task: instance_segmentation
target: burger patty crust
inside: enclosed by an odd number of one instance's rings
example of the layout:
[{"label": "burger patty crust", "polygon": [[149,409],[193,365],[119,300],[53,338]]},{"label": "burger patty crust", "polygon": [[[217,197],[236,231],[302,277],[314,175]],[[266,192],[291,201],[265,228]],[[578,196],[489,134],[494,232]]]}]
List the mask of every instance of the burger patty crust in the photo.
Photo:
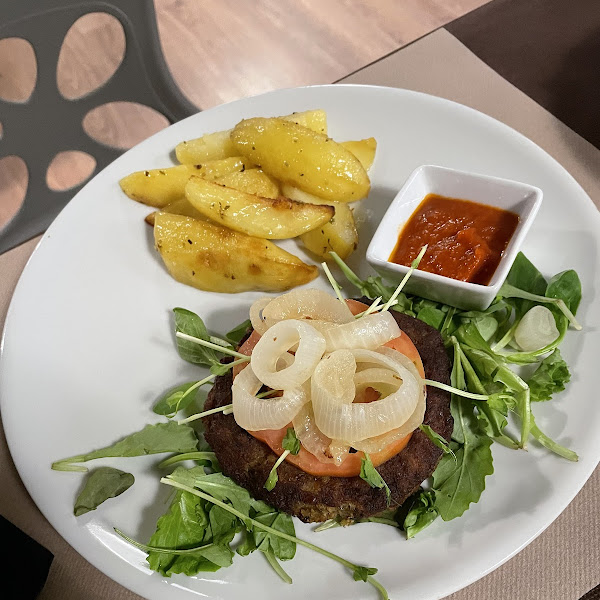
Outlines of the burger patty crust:
[{"label": "burger patty crust", "polygon": [[[319,522],[334,518],[350,521],[374,515],[387,509],[385,490],[373,488],[358,476],[350,477],[312,476],[285,460],[278,468],[278,483],[270,493],[263,487],[278,456],[267,446],[237,425],[233,416],[218,413],[203,418],[206,429],[205,437],[216,455],[224,473],[250,492],[253,497],[263,500],[279,510],[295,516],[306,522]],[[393,505],[399,505],[418,489],[421,483],[433,473],[443,453],[420,430],[416,430],[405,448],[377,468],[390,489]],[[426,378],[449,384],[450,362],[439,332],[425,323],[409,316],[391,311],[399,326],[412,340],[421,356]],[[428,386],[424,422],[448,441],[453,430],[453,419],[450,412],[450,393]],[[217,377],[205,405],[206,410],[230,404],[232,400],[232,375],[229,371],[226,375]]]}]

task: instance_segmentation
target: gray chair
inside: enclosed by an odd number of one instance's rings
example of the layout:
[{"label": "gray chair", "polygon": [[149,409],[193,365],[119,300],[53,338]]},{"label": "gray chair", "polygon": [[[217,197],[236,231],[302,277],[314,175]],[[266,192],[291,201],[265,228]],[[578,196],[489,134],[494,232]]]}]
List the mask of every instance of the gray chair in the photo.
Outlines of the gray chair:
[{"label": "gray chair", "polygon": [[[86,152],[96,159],[96,171],[103,169],[123,151],[102,144],[88,136],[83,130],[82,121],[89,110],[107,102],[128,101],[146,105],[160,112],[172,123],[198,111],[180,92],[172,78],[161,52],[153,0],[17,0],[0,3],[0,38],[20,37],[30,42],[35,51],[37,62],[37,83],[31,96],[25,103],[12,103],[0,99],[0,120],[4,127],[0,147],[0,158],[12,155],[20,156],[27,165],[29,180],[24,202],[17,213],[0,232],[0,254],[44,231],[83,184],[64,191],[50,190],[46,184],[46,170],[53,157],[61,151],[76,150]],[[91,12],[103,12],[114,16],[122,25],[125,33],[126,47],[123,61],[111,78],[101,87],[78,99],[68,101],[58,91],[56,77],[57,62],[62,42],[71,25],[80,17]]]}]

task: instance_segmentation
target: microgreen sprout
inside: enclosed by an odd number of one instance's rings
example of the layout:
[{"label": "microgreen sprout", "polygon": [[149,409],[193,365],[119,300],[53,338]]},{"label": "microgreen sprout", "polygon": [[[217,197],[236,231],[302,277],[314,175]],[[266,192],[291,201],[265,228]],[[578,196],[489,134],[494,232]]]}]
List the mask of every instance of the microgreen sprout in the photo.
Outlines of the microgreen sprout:
[{"label": "microgreen sprout", "polygon": [[202,346],[216,350],[222,353],[242,359],[245,361],[249,361],[250,357],[236,351],[230,349],[219,344],[214,343],[177,331],[175,336],[190,342],[198,344]]},{"label": "microgreen sprout", "polygon": [[190,416],[184,419],[176,421],[179,425],[186,424],[204,417],[221,412],[225,413],[226,410],[234,408],[232,403],[227,405],[223,406],[212,409],[199,413]]},{"label": "microgreen sprout", "polygon": [[422,379],[423,383],[428,386],[437,388],[451,393],[460,396],[474,400],[485,401],[489,400],[489,396],[487,395],[469,392],[434,380],[426,379]]},{"label": "microgreen sprout", "polygon": [[327,264],[324,261],[321,265],[336,295],[341,302],[345,304],[345,300],[341,292],[341,288],[334,278]]},{"label": "microgreen sprout", "polygon": [[299,439],[297,437],[293,428],[288,428],[282,442],[282,447],[284,448],[284,452],[278,458],[270,472],[264,487],[270,492],[275,486],[278,480],[277,469],[289,454],[297,455],[299,453],[301,446]]},{"label": "microgreen sprout", "polygon": [[215,452],[205,451],[197,451],[195,452],[191,452],[179,454],[168,458],[159,463],[158,468],[165,468],[183,461],[190,460],[198,461],[203,460],[207,460],[213,462],[217,460]]},{"label": "microgreen sprout", "polygon": [[390,298],[385,304],[382,309],[382,311],[387,310],[391,307],[393,303],[399,295],[402,290],[414,271],[416,270],[426,251],[428,246],[426,245],[421,248],[421,249],[417,257],[413,260],[409,269],[396,289]]}]

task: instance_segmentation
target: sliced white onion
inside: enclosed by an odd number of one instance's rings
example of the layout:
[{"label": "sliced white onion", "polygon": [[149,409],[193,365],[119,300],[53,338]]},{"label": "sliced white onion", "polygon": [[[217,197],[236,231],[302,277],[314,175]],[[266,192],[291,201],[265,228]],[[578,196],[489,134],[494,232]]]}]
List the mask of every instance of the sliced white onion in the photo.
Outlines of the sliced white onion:
[{"label": "sliced white onion", "polygon": [[[333,439],[352,440],[356,442],[384,434],[403,425],[411,420],[420,404],[424,405],[424,387],[414,365],[405,357],[406,365],[401,354],[391,349],[381,349],[387,352],[357,349],[351,352],[357,362],[363,362],[388,368],[401,377],[402,382],[397,391],[384,398],[368,403],[345,403],[339,394],[331,393],[335,388],[334,383],[341,388],[345,379],[354,374],[349,368],[343,369],[338,368],[333,372],[327,359],[340,351],[333,353],[321,361],[315,370],[311,382],[311,394],[316,423],[323,434]],[[391,350],[392,355],[386,351]]]},{"label": "sliced white onion", "polygon": [[248,365],[235,379],[232,388],[232,398],[234,418],[239,426],[249,431],[276,429],[284,427],[294,419],[302,407],[308,402],[310,398],[305,389],[301,387],[286,390],[281,397],[267,398],[256,398],[256,394],[262,386],[262,382],[258,379],[252,369],[252,365]]},{"label": "sliced white onion", "polygon": [[396,391],[403,382],[399,375],[388,369],[370,367],[357,372],[354,377],[354,383],[357,395],[362,394],[366,388],[372,388],[385,396]]},{"label": "sliced white onion", "polygon": [[346,304],[341,302],[332,295],[320,290],[311,289],[293,291],[274,298],[263,312],[263,317],[274,322],[290,319],[314,319],[336,323],[348,323],[354,320],[352,313]]},{"label": "sliced white onion", "polygon": [[555,341],[559,335],[559,333],[553,313],[545,306],[538,305],[533,307],[523,316],[516,329],[514,334],[515,340],[518,345],[523,351],[528,352],[539,350]]},{"label": "sliced white onion", "polygon": [[355,395],[354,376],[356,369],[356,361],[351,351],[345,349],[339,350],[327,355],[321,360],[315,369],[311,379],[311,392],[316,388],[321,396],[326,395],[331,398],[331,401],[337,404],[352,404]]},{"label": "sliced white onion", "polygon": [[[325,350],[326,343],[323,335],[306,322],[295,320],[283,320],[271,327],[258,341],[251,355],[251,365],[255,374],[262,383],[273,389],[282,390],[297,388],[309,379]],[[289,367],[277,371],[277,363],[280,357],[298,343],[294,361]]]},{"label": "sliced white onion", "polygon": [[262,336],[268,328],[268,326],[262,314],[262,312],[265,308],[272,300],[270,297],[263,297],[253,303],[249,312],[249,316],[253,329],[257,331]]},{"label": "sliced white onion", "polygon": [[390,444],[406,436],[409,432],[404,432],[402,427],[381,435],[361,441],[352,442],[351,444],[356,450],[364,452],[368,454],[374,454],[381,451]]},{"label": "sliced white onion", "polygon": [[335,463],[334,458],[329,455],[328,448],[331,443],[331,439],[325,436],[316,426],[311,405],[309,403],[304,405],[293,420],[293,426],[297,437],[304,448],[318,459],[321,463]]},{"label": "sliced white onion", "polygon": [[401,331],[395,319],[387,310],[382,313],[370,314],[348,323],[336,326],[323,332],[327,343],[327,351],[332,352],[339,349],[352,349],[357,348],[374,349],[400,336]]}]

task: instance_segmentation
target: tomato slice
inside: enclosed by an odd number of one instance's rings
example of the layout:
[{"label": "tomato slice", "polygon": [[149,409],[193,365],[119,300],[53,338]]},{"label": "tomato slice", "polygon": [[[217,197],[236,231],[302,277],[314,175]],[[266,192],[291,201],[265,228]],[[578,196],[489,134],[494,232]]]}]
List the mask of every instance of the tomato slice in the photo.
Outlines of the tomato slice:
[{"label": "tomato slice", "polygon": [[[296,455],[289,454],[285,459],[307,473],[317,476],[351,477],[359,475],[364,452],[349,453],[340,465],[332,463],[323,463],[301,446],[300,452]],[[403,331],[401,336],[384,345],[405,354],[415,365],[420,375],[424,377],[423,365],[419,354],[412,341]],[[282,442],[288,428],[292,426],[291,422],[287,427],[276,430],[247,431],[253,436],[269,446],[272,451],[279,456],[284,452]],[[393,442],[379,452],[370,454],[373,465],[377,467],[399,453],[408,443],[412,434],[407,435]],[[249,356],[260,338],[260,334],[254,331],[237,351]],[[367,309],[367,305],[355,300],[347,300],[348,305],[353,314],[357,314]],[[234,378],[245,365],[241,365],[234,368]]]}]

